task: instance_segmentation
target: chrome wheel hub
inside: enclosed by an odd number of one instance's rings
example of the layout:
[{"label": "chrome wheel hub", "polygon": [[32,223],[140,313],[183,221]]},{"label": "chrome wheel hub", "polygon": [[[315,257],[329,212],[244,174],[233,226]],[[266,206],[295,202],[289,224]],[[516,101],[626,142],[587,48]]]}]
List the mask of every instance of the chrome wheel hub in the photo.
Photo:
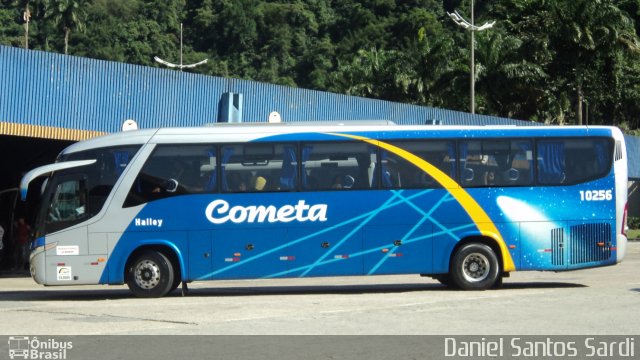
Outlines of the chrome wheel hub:
[{"label": "chrome wheel hub", "polygon": [[136,264],[135,273],[135,278],[136,284],[140,287],[144,289],[151,289],[155,287],[160,283],[160,279],[161,275],[159,266],[154,262],[149,260],[145,260]]},{"label": "chrome wheel hub", "polygon": [[489,276],[490,270],[490,263],[487,257],[480,253],[472,253],[467,256],[464,260],[463,265],[463,274],[465,279],[470,282],[479,282],[485,279]]}]

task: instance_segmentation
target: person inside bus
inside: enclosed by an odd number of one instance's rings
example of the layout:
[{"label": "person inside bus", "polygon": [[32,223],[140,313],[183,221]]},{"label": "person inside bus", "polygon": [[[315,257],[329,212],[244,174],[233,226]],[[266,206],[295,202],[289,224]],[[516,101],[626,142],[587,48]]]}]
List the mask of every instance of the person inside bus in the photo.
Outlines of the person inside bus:
[{"label": "person inside bus", "polygon": [[239,179],[236,186],[234,191],[239,192],[247,192],[249,189],[249,185],[248,187],[247,181],[243,180],[244,179]]},{"label": "person inside bus", "polygon": [[331,185],[331,189],[342,189],[342,175],[336,175],[333,180]]},{"label": "person inside bus", "polygon": [[487,186],[491,186],[495,185],[496,181],[496,177],[495,172],[494,170],[487,170],[485,173],[484,181],[484,185]]},{"label": "person inside bus", "polygon": [[331,189],[351,189],[355,183],[355,179],[350,175],[336,175],[333,180],[331,187]]}]

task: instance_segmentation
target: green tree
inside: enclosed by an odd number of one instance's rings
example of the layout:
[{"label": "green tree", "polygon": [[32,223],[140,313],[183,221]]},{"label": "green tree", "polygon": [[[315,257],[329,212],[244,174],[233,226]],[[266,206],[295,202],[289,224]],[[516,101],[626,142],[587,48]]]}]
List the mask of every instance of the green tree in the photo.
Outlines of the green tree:
[{"label": "green tree", "polygon": [[538,103],[545,95],[542,89],[548,76],[542,66],[534,62],[528,61],[522,54],[523,41],[516,37],[506,34],[498,27],[488,32],[477,34],[476,65],[476,88],[480,95],[478,110],[485,113],[508,117],[527,118],[532,116]]},{"label": "green tree", "polygon": [[85,28],[85,20],[87,15],[86,10],[86,6],[90,4],[92,0],[49,0],[45,2],[45,17],[62,30],[64,34],[64,54],[68,54],[69,41],[71,32],[74,31],[83,32]]},{"label": "green tree", "polygon": [[411,93],[416,84],[417,77],[410,59],[396,50],[380,50],[373,48],[369,50],[359,50],[357,56],[349,63],[340,65],[334,76],[335,84],[334,90],[352,95],[403,102],[412,102]]},{"label": "green tree", "polygon": [[[601,109],[600,116],[607,116],[606,113],[614,114],[618,112],[617,105],[624,90],[621,86],[624,75],[622,71],[625,57],[629,51],[638,52],[637,37],[632,20],[610,0],[576,0],[569,2],[561,2],[557,4],[554,13],[554,25],[551,29],[551,45],[555,50],[555,56],[549,71],[554,74],[561,74],[566,80],[563,91],[576,92],[572,102],[576,105],[576,117],[578,125],[583,123],[583,111],[582,106],[586,97],[589,101],[598,100],[598,107],[590,106],[591,110]],[[613,118],[606,122],[616,124],[617,120]]]},{"label": "green tree", "polygon": [[[190,71],[219,76],[241,78],[465,111],[469,101],[469,33],[456,26],[445,13],[457,9],[468,16],[470,0],[166,0],[0,0],[0,44],[24,47],[25,34],[22,14],[28,4],[32,14],[29,31],[29,47],[47,51],[70,50],[81,56],[152,66],[162,66],[152,61],[155,55],[172,62],[179,61],[179,23],[184,23],[184,63],[210,58],[209,62]],[[631,130],[640,126],[640,66],[638,44],[640,25],[640,0],[576,0],[569,2],[549,0],[475,0],[475,21],[496,20],[496,27],[476,35],[476,97],[478,110],[483,113],[558,124],[587,122],[623,125]]]},{"label": "green tree", "polygon": [[23,17],[18,7],[20,4],[14,1],[2,0],[0,3],[0,43],[15,46],[24,46],[21,38],[22,32],[17,19]]}]

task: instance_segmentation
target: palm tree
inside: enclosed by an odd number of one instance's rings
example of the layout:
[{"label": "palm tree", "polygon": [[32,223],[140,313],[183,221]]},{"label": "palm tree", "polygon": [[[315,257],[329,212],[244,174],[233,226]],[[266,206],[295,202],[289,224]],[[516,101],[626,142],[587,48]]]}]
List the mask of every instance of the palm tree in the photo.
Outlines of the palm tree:
[{"label": "palm tree", "polygon": [[85,26],[84,21],[86,17],[86,5],[90,4],[91,0],[45,0],[45,18],[50,20],[64,32],[64,41],[65,45],[64,50],[64,54],[68,54],[69,37],[72,31],[84,32]]},{"label": "palm tree", "polygon": [[414,86],[416,76],[409,59],[400,52],[395,50],[379,50],[374,47],[369,50],[360,49],[351,62],[339,65],[333,76],[335,82],[334,91],[343,92],[350,95],[404,102],[415,103],[415,98],[411,93]]},{"label": "palm tree", "polygon": [[469,98],[468,86],[469,82],[469,65],[467,48],[458,45],[455,40],[441,29],[433,29],[430,34],[422,28],[418,33],[418,42],[416,52],[412,57],[416,62],[416,68],[415,93],[419,104],[445,108],[458,109],[462,111],[468,110]]},{"label": "palm tree", "polygon": [[477,80],[479,92],[486,101],[487,112],[509,117],[528,118],[532,116],[538,103],[544,95],[540,90],[540,84],[548,78],[542,66],[526,58],[522,52],[523,41],[516,37],[503,32],[498,28],[477,37],[478,45],[476,50],[477,56]]},{"label": "palm tree", "polygon": [[568,74],[569,91],[576,91],[576,116],[578,124],[582,124],[582,104],[587,93],[595,93],[599,90],[603,90],[612,96],[611,101],[613,107],[612,112],[616,110],[616,98],[620,98],[622,73],[619,69],[618,60],[623,54],[629,51],[638,52],[638,40],[633,23],[625,11],[620,10],[612,0],[574,0],[569,2],[559,2],[555,10],[555,29],[550,30],[556,37],[552,39],[553,45],[557,52],[554,73],[561,73]]}]

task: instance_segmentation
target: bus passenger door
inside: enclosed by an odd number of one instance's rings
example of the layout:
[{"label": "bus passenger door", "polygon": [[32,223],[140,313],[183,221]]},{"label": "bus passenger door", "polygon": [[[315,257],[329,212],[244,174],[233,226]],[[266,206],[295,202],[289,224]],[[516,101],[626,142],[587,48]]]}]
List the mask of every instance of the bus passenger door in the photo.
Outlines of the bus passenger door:
[{"label": "bus passenger door", "polygon": [[562,270],[567,269],[567,241],[566,230],[567,226],[566,222],[561,221],[553,222],[544,222],[523,222],[520,224],[521,242],[521,268],[518,270]]},{"label": "bus passenger door", "polygon": [[433,267],[432,260],[432,223],[426,223],[418,225],[369,226],[365,228],[363,239],[363,246],[364,274],[369,275],[411,273],[430,273]]},{"label": "bus passenger door", "polygon": [[281,227],[264,228],[226,229],[212,231],[212,258],[213,264],[212,279],[232,279],[277,277],[287,270],[287,264],[283,258],[287,254],[281,247],[285,240],[285,230]]},{"label": "bus passenger door", "polygon": [[191,280],[205,280],[210,279],[212,268],[212,248],[211,231],[190,231],[188,234],[188,243],[189,269],[188,278]]}]

